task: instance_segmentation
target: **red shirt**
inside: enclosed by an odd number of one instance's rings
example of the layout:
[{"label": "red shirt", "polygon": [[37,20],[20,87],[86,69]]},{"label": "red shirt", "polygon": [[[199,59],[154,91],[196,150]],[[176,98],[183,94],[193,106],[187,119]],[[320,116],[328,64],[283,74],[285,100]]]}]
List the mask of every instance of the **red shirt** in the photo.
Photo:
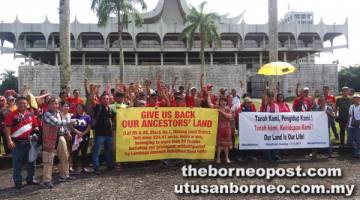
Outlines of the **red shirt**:
[{"label": "red shirt", "polygon": [[186,96],[185,98],[187,107],[195,107],[195,98],[192,96]]},{"label": "red shirt", "polygon": [[[38,127],[38,122],[36,116],[32,114],[28,111],[25,111],[24,115],[21,115],[17,110],[8,114],[5,119],[5,125],[6,127],[10,127],[11,135],[15,137],[16,139],[27,140],[29,135],[30,135],[34,128]],[[14,134],[18,135],[19,136],[15,136]]]},{"label": "red shirt", "polygon": [[82,104],[83,106],[84,102],[80,97],[78,98],[68,97],[67,100],[69,102],[70,106],[69,112],[73,114],[77,113],[76,112],[76,107],[78,104]]},{"label": "red shirt", "polygon": [[[326,97],[325,95],[326,102],[332,106],[333,106],[333,109],[335,107],[336,99],[337,98],[333,95],[327,95]],[[318,99],[318,103],[319,105],[319,101]]]},{"label": "red shirt", "polygon": [[291,112],[291,111],[287,103],[283,102],[284,103],[277,103],[279,107],[279,112]]},{"label": "red shirt", "polygon": [[300,105],[300,98],[295,98],[293,104],[293,108],[294,112],[302,112],[311,111],[312,107],[312,103],[311,102],[310,97],[303,97],[302,100],[302,105]]},{"label": "red shirt", "polygon": [[84,102],[79,96],[78,98],[68,97],[67,100],[70,104],[84,104]]},{"label": "red shirt", "polygon": [[146,105],[146,107],[166,107],[165,104],[166,103],[162,100],[163,101],[157,101],[156,103],[152,103],[148,102]]}]

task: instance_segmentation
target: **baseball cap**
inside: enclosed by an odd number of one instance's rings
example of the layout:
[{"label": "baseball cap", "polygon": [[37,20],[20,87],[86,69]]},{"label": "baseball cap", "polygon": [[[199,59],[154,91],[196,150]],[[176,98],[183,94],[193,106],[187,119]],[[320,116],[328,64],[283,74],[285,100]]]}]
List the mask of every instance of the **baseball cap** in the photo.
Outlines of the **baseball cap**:
[{"label": "baseball cap", "polygon": [[342,91],[347,90],[349,90],[349,87],[345,86],[343,88],[342,86]]},{"label": "baseball cap", "polygon": [[309,91],[309,87],[304,87],[303,90],[305,91]]},{"label": "baseball cap", "polygon": [[354,98],[360,98],[360,95],[359,94],[355,94],[351,97]]},{"label": "baseball cap", "polygon": [[207,90],[208,90],[212,89],[213,85],[209,83],[210,84],[207,84],[206,88],[207,86]]},{"label": "baseball cap", "polygon": [[193,90],[197,90],[197,88],[196,87],[192,87],[191,86],[190,91]]}]

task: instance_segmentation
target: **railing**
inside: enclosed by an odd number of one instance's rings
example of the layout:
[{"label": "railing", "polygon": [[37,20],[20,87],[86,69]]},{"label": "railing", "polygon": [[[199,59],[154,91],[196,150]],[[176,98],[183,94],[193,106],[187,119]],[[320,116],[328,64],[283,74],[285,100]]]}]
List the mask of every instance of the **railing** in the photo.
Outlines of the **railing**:
[{"label": "railing", "polygon": [[164,41],[164,48],[186,48],[186,44],[185,46],[184,42],[180,41]]},{"label": "railing", "polygon": [[159,41],[153,40],[142,40],[138,43],[137,47],[140,48],[160,48],[161,46]]},{"label": "railing", "polygon": [[[122,43],[122,47],[125,48],[132,48],[134,47],[133,42],[134,41],[128,40],[123,40]],[[114,41],[110,46],[110,48],[119,48],[119,44],[118,40],[116,41]]]}]

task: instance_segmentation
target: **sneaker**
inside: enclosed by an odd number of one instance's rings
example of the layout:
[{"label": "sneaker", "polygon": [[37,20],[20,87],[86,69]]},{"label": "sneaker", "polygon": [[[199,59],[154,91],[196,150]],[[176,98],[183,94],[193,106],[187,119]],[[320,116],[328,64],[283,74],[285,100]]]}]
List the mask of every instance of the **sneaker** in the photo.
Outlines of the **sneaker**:
[{"label": "sneaker", "polygon": [[82,170],[82,172],[86,173],[90,173],[91,171],[88,169],[84,167]]},{"label": "sneaker", "polygon": [[70,181],[68,180],[73,180],[76,178],[72,176],[68,176],[66,177],[59,177],[58,181],[59,180],[61,182]]},{"label": "sneaker", "polygon": [[35,180],[27,181],[27,185],[39,185],[39,182],[38,181],[34,179]]},{"label": "sneaker", "polygon": [[76,175],[80,175],[82,171],[82,169],[80,168],[78,168],[71,174]]},{"label": "sneaker", "polygon": [[50,182],[44,182],[46,183],[42,183],[42,186],[48,189],[51,189],[55,186]]}]

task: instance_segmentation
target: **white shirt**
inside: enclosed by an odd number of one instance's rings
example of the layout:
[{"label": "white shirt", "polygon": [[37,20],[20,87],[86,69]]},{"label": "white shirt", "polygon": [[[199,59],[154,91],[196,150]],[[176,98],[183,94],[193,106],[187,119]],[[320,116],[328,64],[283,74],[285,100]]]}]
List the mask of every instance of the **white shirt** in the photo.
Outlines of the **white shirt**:
[{"label": "white shirt", "polygon": [[232,101],[233,105],[235,105],[236,107],[240,107],[241,103],[241,100],[239,96],[235,96],[234,98],[233,96],[233,103]]},{"label": "white shirt", "polygon": [[349,127],[354,128],[360,128],[358,127],[353,127],[351,126],[351,122],[353,119],[354,116],[356,120],[360,120],[360,105],[356,106],[355,105],[351,105],[349,109],[349,114],[350,118],[349,123]]}]

